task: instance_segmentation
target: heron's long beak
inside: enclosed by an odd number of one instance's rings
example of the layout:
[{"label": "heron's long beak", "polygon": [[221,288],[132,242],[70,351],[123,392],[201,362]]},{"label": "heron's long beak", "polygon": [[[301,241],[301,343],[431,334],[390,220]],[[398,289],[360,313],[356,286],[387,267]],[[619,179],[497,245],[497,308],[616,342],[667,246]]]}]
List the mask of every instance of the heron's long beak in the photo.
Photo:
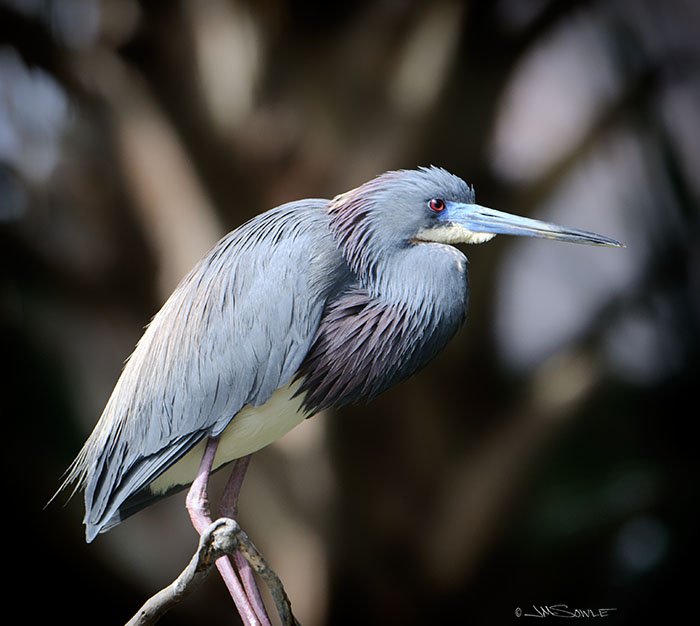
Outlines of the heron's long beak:
[{"label": "heron's long beak", "polygon": [[[445,211],[444,220],[463,228],[475,235],[481,233],[514,235],[544,238],[582,244],[617,247],[625,247],[621,243],[613,239],[587,231],[559,226],[555,224],[514,215],[498,211],[475,204],[447,203]],[[476,235],[473,240],[479,241]]]}]

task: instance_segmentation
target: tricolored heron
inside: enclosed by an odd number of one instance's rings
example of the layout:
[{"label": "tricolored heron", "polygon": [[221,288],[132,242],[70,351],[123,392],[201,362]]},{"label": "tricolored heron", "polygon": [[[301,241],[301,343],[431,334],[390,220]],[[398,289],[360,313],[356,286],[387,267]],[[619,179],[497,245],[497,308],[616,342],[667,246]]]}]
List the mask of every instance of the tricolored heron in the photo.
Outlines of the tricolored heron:
[{"label": "tricolored heron", "polygon": [[[497,234],[521,235],[603,246],[621,246],[617,241],[595,234],[499,212],[476,204],[473,187],[440,167],[388,172],[332,200],[308,199],[285,204],[262,214],[226,235],[188,274],[153,319],[126,364],[99,421],[71,467],[66,481],[84,490],[86,535],[88,541],[161,497],[192,483],[186,500],[190,516],[200,535],[211,521],[205,493],[210,472],[234,460],[232,476],[225,491],[223,515],[235,516],[238,491],[250,456],[320,410],[370,399],[421,369],[442,350],[464,322],[469,294],[465,255],[449,244],[485,242]],[[246,624],[269,623],[245,560],[224,558],[217,563]]]}]

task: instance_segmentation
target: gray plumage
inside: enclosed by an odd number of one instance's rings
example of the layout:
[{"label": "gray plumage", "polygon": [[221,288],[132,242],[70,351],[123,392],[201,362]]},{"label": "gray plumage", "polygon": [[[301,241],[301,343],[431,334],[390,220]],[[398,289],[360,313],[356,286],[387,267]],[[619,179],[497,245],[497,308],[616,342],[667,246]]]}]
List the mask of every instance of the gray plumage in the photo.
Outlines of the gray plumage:
[{"label": "gray plumage", "polygon": [[444,347],[465,320],[468,296],[466,259],[458,250],[440,242],[458,232],[465,242],[473,233],[429,207],[431,199],[438,198],[449,206],[474,206],[474,191],[461,179],[439,168],[389,172],[332,200],[312,199],[289,203],[259,215],[223,238],[192,270],[153,319],[124,368],[98,424],[71,467],[66,483],[74,482],[85,491],[85,522],[88,541],[159,497],[148,486],[205,438],[220,435],[245,406],[263,406],[277,390],[296,381],[305,417],[322,409],[368,400],[419,370]]},{"label": "gray plumage", "polygon": [[[473,200],[473,191],[460,179],[442,170],[434,168],[417,172],[389,172],[357,189],[337,197],[329,206],[330,228],[353,277],[328,303],[313,345],[298,374],[302,381],[301,391],[306,393],[305,406],[311,410],[371,399],[394,384],[408,377],[426,364],[443,348],[465,319],[468,293],[465,258],[456,249],[438,245],[420,245],[412,241],[418,231],[434,218],[424,207],[432,197]],[[455,254],[465,260],[461,266]]]}]

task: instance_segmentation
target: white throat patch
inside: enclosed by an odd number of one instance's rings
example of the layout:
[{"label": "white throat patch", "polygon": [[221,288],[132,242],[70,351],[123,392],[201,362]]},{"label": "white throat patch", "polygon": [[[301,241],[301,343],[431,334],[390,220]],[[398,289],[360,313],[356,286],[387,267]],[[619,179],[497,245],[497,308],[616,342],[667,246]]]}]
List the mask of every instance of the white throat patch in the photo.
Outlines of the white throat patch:
[{"label": "white throat patch", "polygon": [[430,229],[423,229],[417,233],[416,238],[421,241],[426,241],[447,244],[455,244],[459,243],[476,244],[483,243],[492,239],[496,235],[493,233],[475,232],[470,230],[459,224],[450,224]]}]

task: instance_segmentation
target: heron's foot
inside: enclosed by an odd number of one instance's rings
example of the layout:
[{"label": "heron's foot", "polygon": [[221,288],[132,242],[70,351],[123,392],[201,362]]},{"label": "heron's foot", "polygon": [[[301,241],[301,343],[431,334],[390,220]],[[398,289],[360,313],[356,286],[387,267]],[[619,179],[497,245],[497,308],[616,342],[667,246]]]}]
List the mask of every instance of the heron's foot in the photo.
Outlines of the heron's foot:
[{"label": "heron's foot", "polygon": [[[259,616],[260,610],[258,603],[262,606],[259,593],[251,599],[248,590],[249,584],[243,584],[245,578],[237,571],[237,567],[230,560],[228,554],[233,555],[234,561],[243,560],[250,571],[250,566],[238,551],[237,544],[222,550],[225,554],[216,560],[216,566],[246,626],[270,626],[269,618],[262,607],[264,619]],[[233,524],[233,532],[241,529],[234,520],[227,518],[221,518],[215,522],[212,521],[208,509],[208,504],[204,504],[201,500],[191,499],[188,493],[187,506],[193,525],[200,535],[205,534],[212,525]],[[227,536],[232,536],[236,533],[228,533]]]},{"label": "heron's foot", "polygon": [[[232,470],[219,502],[219,512],[222,517],[236,520],[238,516],[238,499],[243,480],[249,464],[251,455],[234,460]],[[232,553],[233,562],[248,598],[263,626],[271,626],[250,562],[240,551]],[[249,539],[245,536],[247,542],[250,543]]]},{"label": "heron's foot", "polygon": [[[218,445],[218,438],[209,438],[206,445],[204,454],[197,474],[188,492],[186,499],[186,507],[194,527],[201,536],[213,523],[211,515],[207,491],[209,478]],[[216,560],[216,566],[236,606],[245,626],[271,626],[263,608],[264,620],[259,617],[256,597],[251,601],[238,573],[226,554]]]},{"label": "heron's foot", "polygon": [[[223,558],[231,566],[227,556],[242,555],[263,578],[270,588],[281,619],[284,626],[299,626],[292,614],[288,599],[279,579],[267,565],[253,544],[235,521],[228,518],[220,518],[209,525],[201,535],[198,548],[187,567],[172,583],[148,599],[126,626],[152,626],[168,611],[199,587],[210,571],[214,563],[218,564]],[[258,620],[237,603],[245,625],[260,624]]]},{"label": "heron's foot", "polygon": [[[272,596],[283,626],[301,626],[293,615],[290,602],[280,578],[268,564],[262,555],[236,521],[230,518],[220,518],[213,524],[226,524],[230,530],[227,535],[232,543],[225,551],[233,556],[239,573],[242,577],[243,570],[249,572],[258,599],[260,599],[259,591],[253,577],[253,571],[261,577],[268,587]],[[270,622],[261,600],[259,600],[261,609],[269,625]],[[245,568],[238,565],[241,562],[245,564]]]},{"label": "heron's foot", "polygon": [[186,506],[195,529],[202,535],[213,524],[225,523],[231,525],[231,536],[235,538],[236,545],[229,546],[224,555],[216,561],[216,565],[246,626],[272,626],[261,596],[253,573],[257,573],[269,587],[284,626],[293,626],[297,623],[291,612],[289,601],[280,580],[236,522],[239,492],[250,460],[250,455],[236,460],[220,501],[221,519],[213,523],[207,492],[209,479],[218,445],[218,438],[210,438],[207,443],[198,472],[187,495]]}]

